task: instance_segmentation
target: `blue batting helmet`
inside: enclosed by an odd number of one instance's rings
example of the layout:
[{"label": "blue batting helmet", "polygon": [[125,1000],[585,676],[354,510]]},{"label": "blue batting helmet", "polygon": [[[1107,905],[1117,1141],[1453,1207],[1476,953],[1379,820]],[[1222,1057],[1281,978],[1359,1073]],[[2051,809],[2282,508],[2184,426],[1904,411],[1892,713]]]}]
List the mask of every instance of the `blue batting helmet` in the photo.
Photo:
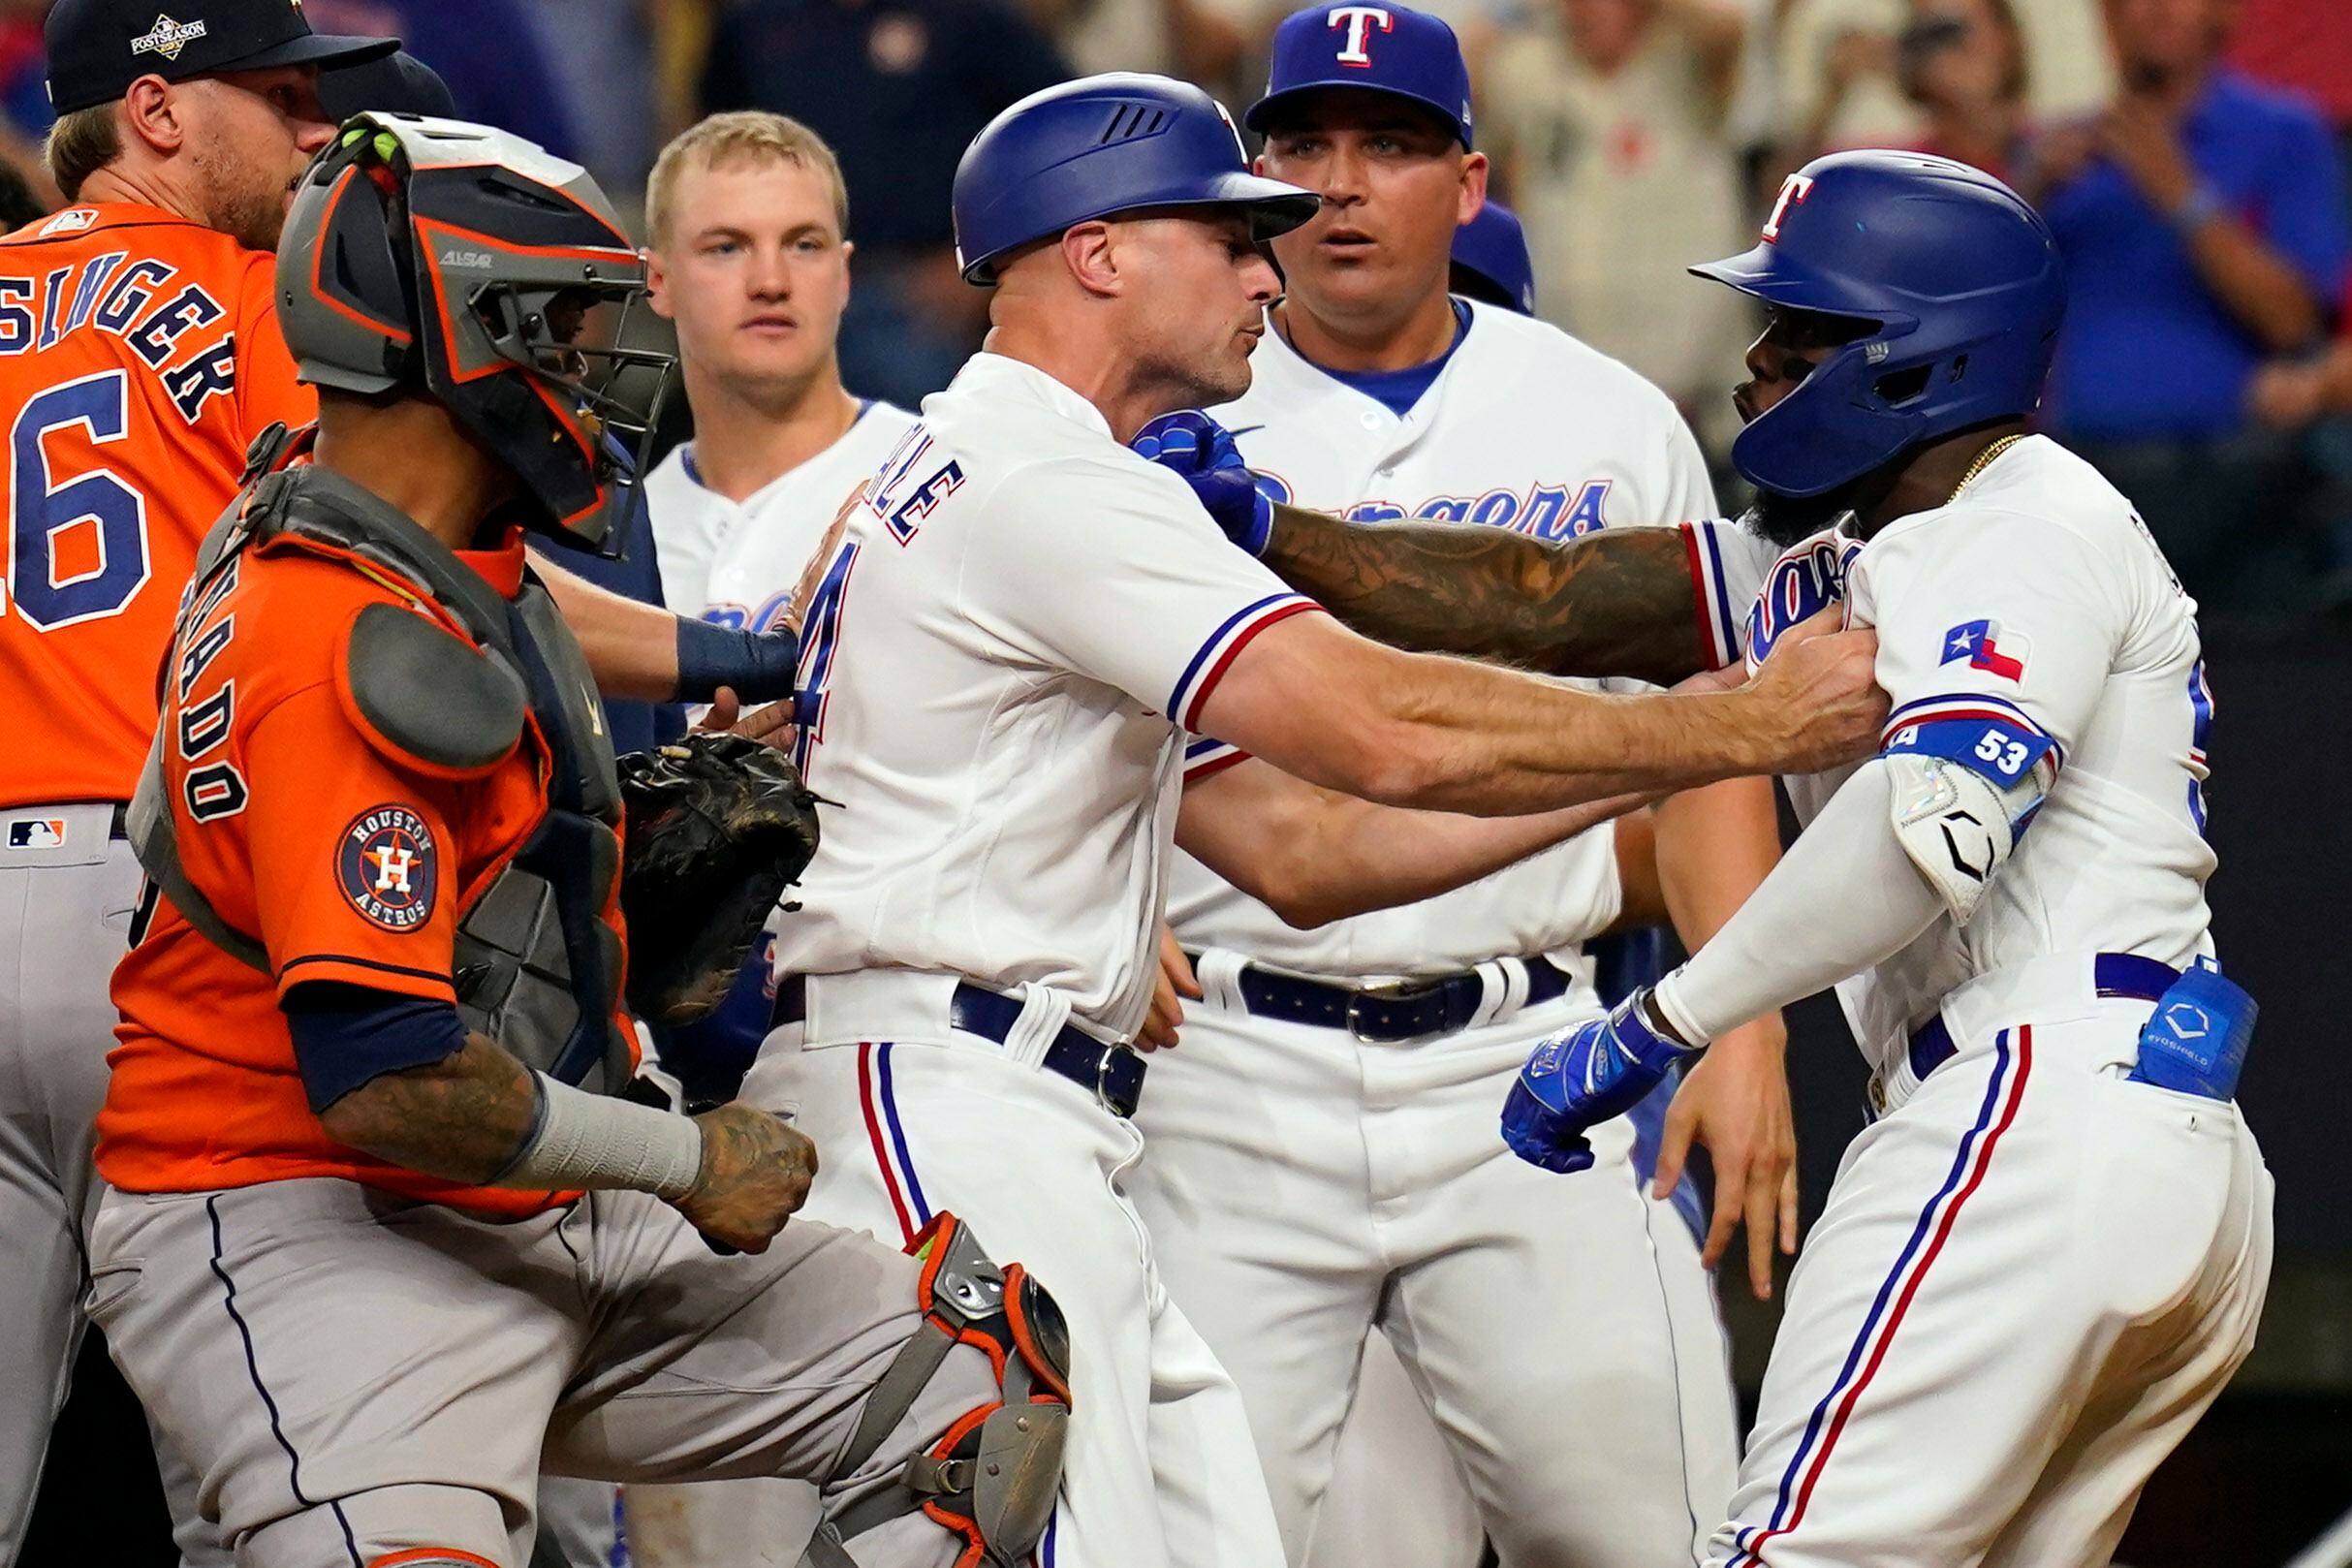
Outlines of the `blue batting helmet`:
[{"label": "blue batting helmet", "polygon": [[1458,227],[1452,245],[1453,291],[1530,316],[1535,312],[1535,286],[1532,263],[1521,219],[1504,204],[1490,199],[1468,222]]},{"label": "blue batting helmet", "polygon": [[1312,192],[1253,174],[1231,116],[1216,100],[1196,86],[1156,75],[1112,72],[1047,88],[1009,107],[978,134],[961,158],[954,181],[952,206],[958,261],[965,281],[986,286],[996,281],[996,265],[1008,252],[1087,221],[1130,211],[1220,204],[1245,209],[1261,242],[1312,218],[1321,199]]},{"label": "blue batting helmet", "polygon": [[1919,442],[2034,410],[2049,369],[2067,295],[2063,264],[2049,227],[2022,198],[1995,178],[1962,163],[1925,155],[1866,149],[1819,158],[1786,179],[1754,249],[1691,270],[1782,308],[1863,319],[1871,329],[1820,362],[1799,387],[1742,430],[1731,449],[1735,468],[1765,491],[1795,497],[1820,495],[1873,470]]}]

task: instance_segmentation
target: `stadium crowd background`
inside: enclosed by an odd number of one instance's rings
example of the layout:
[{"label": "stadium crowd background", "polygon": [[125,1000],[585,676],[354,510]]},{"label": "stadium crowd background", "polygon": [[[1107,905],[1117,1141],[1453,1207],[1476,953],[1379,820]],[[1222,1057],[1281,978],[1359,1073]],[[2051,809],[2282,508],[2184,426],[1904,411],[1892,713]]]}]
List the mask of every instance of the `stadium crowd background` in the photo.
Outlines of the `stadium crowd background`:
[{"label": "stadium crowd background", "polygon": [[[1736,298],[1684,276],[1686,263],[1741,249],[1784,173],[1825,149],[1905,145],[1958,156],[2004,175],[2044,207],[2069,252],[2075,296],[2046,423],[2131,493],[2204,607],[2224,709],[2214,899],[2224,951],[2265,1004],[2263,1038],[2243,1094],[2279,1183],[2280,1258],[2260,1347],[2229,1396],[2153,1487],[2123,1555],[2142,1565],[2276,1563],[2352,1502],[2352,1163],[2343,1159],[2352,966],[2333,957],[2352,868],[2352,776],[2330,767],[2329,715],[2352,681],[2352,0],[1417,0],[1454,21],[1474,66],[1478,141],[1530,236],[1540,314],[1626,361],[1677,396],[1713,460],[1727,501],[1741,491],[1721,459],[1737,424],[1727,397],[1748,331]],[[1196,79],[1238,110],[1257,94],[1270,31],[1294,0],[304,0],[319,31],[396,35],[445,78],[463,115],[508,127],[585,165],[628,205],[665,140],[707,110],[762,107],[801,118],[836,147],[849,186],[856,286],[841,349],[849,390],[912,405],[949,379],[984,332],[988,296],[956,279],[948,222],[950,176],[969,137],[1005,105],[1055,79],[1113,68],[1163,71]],[[1794,1020],[1807,1220],[1862,1106],[1853,1052],[1827,1049],[1839,1026],[1818,999]],[[47,205],[40,0],[0,0],[0,155]],[[77,1452],[70,1409],[45,1504],[55,1543],[88,1539],[74,1493],[116,1504],[127,1540],[153,1537],[141,1482],[125,1510],[118,1439]],[[1743,1381],[1751,1386],[1772,1328],[1727,1289]],[[2149,89],[2186,69],[2202,79],[2177,118]],[[2197,222],[2216,202],[2240,221],[2222,247]]]},{"label": "stadium crowd background", "polygon": [[[1958,156],[2009,178],[2049,213],[2069,252],[2076,294],[2047,423],[2131,493],[2208,612],[2262,616],[2352,612],[2352,343],[2339,311],[2352,267],[2352,7],[2339,0],[1438,0],[1474,64],[1478,141],[1495,161],[1496,192],[1526,220],[1543,315],[1637,368],[1674,394],[1717,458],[1737,427],[1727,397],[1741,302],[1683,275],[1686,262],[1734,250],[1784,172],[1822,151],[1855,145],[1913,146]],[[985,328],[986,296],[959,283],[953,266],[946,193],[960,149],[996,110],[1073,74],[1138,68],[1192,78],[1236,106],[1248,102],[1284,0],[308,0],[319,29],[398,35],[448,81],[460,110],[585,163],[611,192],[639,193],[661,141],[705,111],[760,107],[801,118],[836,147],[848,181],[859,282],[841,345],[849,390],[911,405],[947,382]],[[0,0],[0,153],[43,190],[42,0]],[[2213,203],[2240,216],[2252,248],[2199,251],[2189,232]],[[2206,78],[2176,121],[2153,87],[2186,68]]]}]

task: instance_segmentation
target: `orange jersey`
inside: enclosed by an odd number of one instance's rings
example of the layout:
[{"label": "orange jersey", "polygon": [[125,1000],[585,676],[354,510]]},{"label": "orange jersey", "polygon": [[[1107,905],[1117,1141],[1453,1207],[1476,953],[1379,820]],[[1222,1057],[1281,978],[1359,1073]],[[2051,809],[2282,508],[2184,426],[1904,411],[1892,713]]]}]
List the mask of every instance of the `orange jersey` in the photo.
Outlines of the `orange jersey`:
[{"label": "orange jersey", "polygon": [[[230,926],[260,939],[269,973],[231,957],[162,900],[149,930],[115,969],[111,995],[121,1015],[106,1104],[98,1119],[98,1169],[114,1187],[138,1192],[212,1190],[301,1176],[342,1177],[417,1198],[504,1212],[530,1212],[557,1199],[549,1195],[468,1188],[391,1165],[332,1141],[309,1107],[281,1001],[294,986],[330,980],[425,999],[454,1001],[453,946],[456,925],[546,816],[549,749],[533,720],[515,748],[486,768],[457,774],[407,756],[365,725],[346,677],[346,643],[363,607],[414,602],[389,583],[282,536],[243,551],[230,580],[209,584],[176,644],[165,709],[167,788],[185,874]],[[524,551],[517,533],[501,549],[459,555],[510,598],[519,586]],[[427,601],[420,612],[458,628]],[[603,916],[619,931],[617,897]]]},{"label": "orange jersey", "polygon": [[156,721],[155,673],[201,540],[236,492],[249,443],[273,422],[302,424],[316,418],[316,394],[298,383],[272,308],[274,259],[200,225],[141,204],[74,206],[0,239],[0,401],[13,420],[4,483],[11,548],[0,561],[0,732],[42,741],[11,746],[0,771],[0,806],[65,800],[129,799]]}]

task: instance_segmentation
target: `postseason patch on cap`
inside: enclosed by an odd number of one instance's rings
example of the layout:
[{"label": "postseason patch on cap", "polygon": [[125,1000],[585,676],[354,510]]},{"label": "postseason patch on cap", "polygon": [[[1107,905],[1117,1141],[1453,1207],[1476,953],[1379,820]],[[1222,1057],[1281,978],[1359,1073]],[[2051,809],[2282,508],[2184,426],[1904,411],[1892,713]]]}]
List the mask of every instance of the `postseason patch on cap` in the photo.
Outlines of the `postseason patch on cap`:
[{"label": "postseason patch on cap", "polygon": [[176,60],[187,45],[207,36],[206,22],[200,20],[182,23],[166,14],[159,14],[148,32],[131,41],[130,49],[134,56],[152,53],[168,61]]},{"label": "postseason patch on cap", "polygon": [[418,813],[404,805],[387,804],[371,808],[356,817],[342,834],[337,853],[337,880],[346,898],[364,919],[389,931],[405,932],[423,925],[431,915],[437,885],[437,845],[427,825]]}]

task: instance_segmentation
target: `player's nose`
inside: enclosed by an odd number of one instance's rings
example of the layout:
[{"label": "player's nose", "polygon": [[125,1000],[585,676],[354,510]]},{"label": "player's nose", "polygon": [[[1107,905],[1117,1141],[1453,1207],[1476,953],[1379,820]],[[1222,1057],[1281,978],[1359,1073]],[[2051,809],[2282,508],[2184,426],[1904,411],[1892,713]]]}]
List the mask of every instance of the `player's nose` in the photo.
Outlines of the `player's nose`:
[{"label": "player's nose", "polygon": [[1270,305],[1282,291],[1280,276],[1263,251],[1252,254],[1243,265],[1242,278],[1247,295],[1252,302],[1261,307]]}]

